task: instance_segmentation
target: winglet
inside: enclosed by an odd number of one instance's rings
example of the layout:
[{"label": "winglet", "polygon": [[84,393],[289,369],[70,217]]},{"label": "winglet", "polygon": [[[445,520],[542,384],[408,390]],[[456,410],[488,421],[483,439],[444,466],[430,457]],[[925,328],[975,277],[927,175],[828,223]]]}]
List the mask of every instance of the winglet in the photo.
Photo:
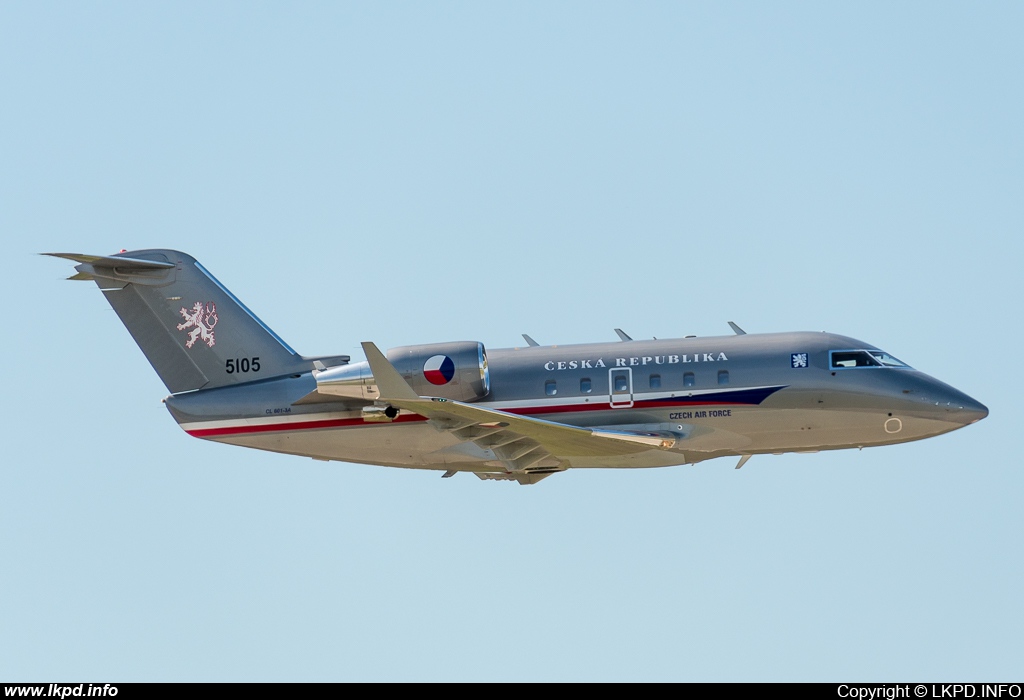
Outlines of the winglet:
[{"label": "winglet", "polygon": [[534,347],[540,346],[538,345],[540,344],[527,334],[523,333],[522,336],[529,346]]},{"label": "winglet", "polygon": [[745,331],[732,321],[728,321],[728,324],[737,335],[743,335],[747,333]]},{"label": "winglet", "polygon": [[621,341],[625,342],[628,341],[632,341],[633,339],[621,329],[615,328],[614,330],[619,337]]},{"label": "winglet", "polygon": [[380,400],[385,400],[419,399],[420,397],[372,342],[362,342],[361,344],[372,372],[375,381],[380,392]]},{"label": "winglet", "polygon": [[749,454],[744,454],[746,455],[742,455],[738,463],[735,468],[737,470],[743,467],[748,460],[753,456]]}]

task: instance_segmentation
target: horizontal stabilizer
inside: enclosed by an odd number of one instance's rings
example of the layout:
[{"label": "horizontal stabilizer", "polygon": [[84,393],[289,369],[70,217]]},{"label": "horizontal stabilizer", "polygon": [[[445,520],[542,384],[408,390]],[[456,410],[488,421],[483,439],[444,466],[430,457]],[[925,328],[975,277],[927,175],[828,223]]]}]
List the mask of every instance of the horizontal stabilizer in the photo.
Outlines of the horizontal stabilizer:
[{"label": "horizontal stabilizer", "polygon": [[308,356],[302,355],[303,361],[314,363],[319,363],[324,369],[347,364],[350,362],[350,355],[326,355]]},{"label": "horizontal stabilizer", "polygon": [[114,267],[123,269],[144,270],[171,269],[175,267],[174,263],[114,256],[101,256],[72,253],[41,253],[44,255],[66,259],[79,263],[105,267]]}]

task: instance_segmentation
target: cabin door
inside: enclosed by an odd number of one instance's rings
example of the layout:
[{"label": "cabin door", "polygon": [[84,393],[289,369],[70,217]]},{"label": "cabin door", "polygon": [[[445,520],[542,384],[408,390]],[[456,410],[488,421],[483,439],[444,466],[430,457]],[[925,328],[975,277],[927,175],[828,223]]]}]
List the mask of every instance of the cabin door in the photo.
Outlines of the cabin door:
[{"label": "cabin door", "polygon": [[633,406],[632,375],[631,368],[617,368],[609,370],[610,407],[614,408],[627,408]]}]

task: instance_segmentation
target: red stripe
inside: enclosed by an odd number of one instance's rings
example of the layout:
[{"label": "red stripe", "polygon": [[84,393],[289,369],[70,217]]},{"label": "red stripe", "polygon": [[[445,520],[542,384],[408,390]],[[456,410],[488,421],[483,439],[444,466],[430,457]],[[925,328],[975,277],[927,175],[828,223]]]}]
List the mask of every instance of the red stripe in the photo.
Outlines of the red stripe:
[{"label": "red stripe", "polygon": [[[351,418],[347,419],[333,419],[241,426],[186,430],[189,435],[196,437],[207,437],[256,433],[309,430],[355,426],[357,425],[374,426],[387,424],[383,422],[368,422],[360,418]],[[426,421],[425,417],[417,415],[406,414],[397,416],[392,423]]]},{"label": "red stripe", "polygon": [[[381,422],[368,422],[359,417],[345,419],[331,419],[202,429],[186,430],[188,434],[195,437],[208,437],[273,432],[311,430],[360,426],[378,426],[388,424]],[[535,406],[501,409],[493,409],[516,415],[536,415],[603,410],[613,410],[608,402],[600,403],[553,406]],[[736,405],[736,402],[708,400],[698,401],[691,399],[681,399],[677,402],[658,400],[636,402],[631,408],[668,408],[680,406]],[[409,414],[401,414],[392,423],[413,422],[426,421],[424,416]]]}]

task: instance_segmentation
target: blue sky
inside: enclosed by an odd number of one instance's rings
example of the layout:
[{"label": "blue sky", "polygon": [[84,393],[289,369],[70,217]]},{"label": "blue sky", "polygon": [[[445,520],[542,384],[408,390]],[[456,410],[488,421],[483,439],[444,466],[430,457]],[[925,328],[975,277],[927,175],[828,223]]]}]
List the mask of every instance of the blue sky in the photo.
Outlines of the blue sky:
[{"label": "blue sky", "polygon": [[[1022,486],[1014,357],[1019,350],[1024,168],[1021,7],[1018,3],[640,3],[8,3],[0,6],[0,224],[7,245],[4,456],[0,469],[0,680],[650,681],[1007,680],[1022,671]],[[472,339],[494,348],[520,345],[522,331],[547,344],[613,340],[615,326],[638,338],[729,334],[728,319],[753,332],[829,329],[872,343],[986,403],[992,415],[975,426],[923,442],[859,451],[756,457],[737,473],[732,459],[660,470],[570,471],[530,487],[269,454],[194,440],[178,429],[159,401],[167,392],[95,287],[62,281],[71,265],[35,255],[46,250],[97,253],[165,246],[193,254],[299,353],[360,353],[359,341],[390,345]]]}]

